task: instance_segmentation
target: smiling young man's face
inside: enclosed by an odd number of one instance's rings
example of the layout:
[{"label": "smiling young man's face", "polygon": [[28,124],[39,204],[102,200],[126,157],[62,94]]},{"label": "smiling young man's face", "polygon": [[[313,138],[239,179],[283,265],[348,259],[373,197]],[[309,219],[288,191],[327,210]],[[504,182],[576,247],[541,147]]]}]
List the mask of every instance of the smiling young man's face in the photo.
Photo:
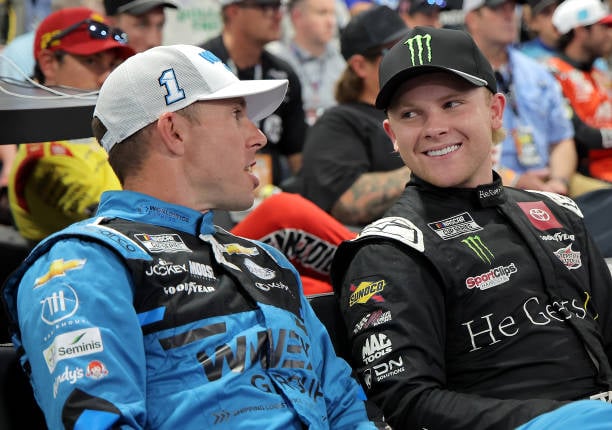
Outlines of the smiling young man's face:
[{"label": "smiling young man's face", "polygon": [[471,187],[492,182],[492,165],[491,161],[492,131],[501,128],[503,111],[505,100],[502,94],[493,94],[484,87],[477,87],[450,73],[438,72],[424,74],[410,79],[399,87],[388,111],[388,118],[384,122],[384,128],[405,163],[417,176],[434,185],[441,187]]}]

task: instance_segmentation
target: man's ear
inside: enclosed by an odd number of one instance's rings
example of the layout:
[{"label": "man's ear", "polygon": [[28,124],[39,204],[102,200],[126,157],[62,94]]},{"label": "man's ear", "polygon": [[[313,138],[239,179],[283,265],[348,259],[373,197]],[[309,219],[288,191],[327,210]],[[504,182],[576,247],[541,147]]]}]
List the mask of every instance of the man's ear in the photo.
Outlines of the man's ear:
[{"label": "man's ear", "polygon": [[358,77],[365,78],[366,74],[364,69],[367,61],[364,56],[359,54],[355,54],[348,59],[348,63]]},{"label": "man's ear", "polygon": [[156,123],[156,129],[161,139],[160,139],[166,151],[171,154],[177,156],[183,155],[185,151],[184,145],[186,134],[188,129],[187,124],[187,119],[174,112],[166,112],[159,117]]},{"label": "man's ear", "polygon": [[385,132],[390,139],[392,141],[394,150],[397,152],[399,151],[399,148],[397,144],[397,139],[388,119],[383,120],[383,128]]},{"label": "man's ear", "polygon": [[40,53],[37,62],[41,71],[45,77],[45,85],[52,85],[56,84],[57,76],[57,72],[59,65],[59,61],[56,56],[54,52],[48,49],[43,49]]},{"label": "man's ear", "polygon": [[[503,124],[503,114],[506,103],[506,99],[504,95],[500,93],[495,93],[491,98],[490,108],[492,128],[495,129],[501,128]],[[489,91],[484,89],[483,89],[483,91]]]}]

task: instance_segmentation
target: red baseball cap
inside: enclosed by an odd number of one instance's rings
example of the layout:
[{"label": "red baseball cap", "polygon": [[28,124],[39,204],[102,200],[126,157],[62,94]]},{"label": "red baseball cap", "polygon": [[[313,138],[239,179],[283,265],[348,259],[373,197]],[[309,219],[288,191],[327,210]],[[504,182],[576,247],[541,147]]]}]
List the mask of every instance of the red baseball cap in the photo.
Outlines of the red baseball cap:
[{"label": "red baseball cap", "polygon": [[76,55],[90,55],[109,50],[115,49],[121,58],[125,59],[135,54],[134,50],[127,46],[127,36],[122,32],[112,27],[104,16],[91,9],[82,7],[65,8],[50,14],[38,25],[35,36],[34,47],[34,56],[37,61],[42,50],[61,51]]}]

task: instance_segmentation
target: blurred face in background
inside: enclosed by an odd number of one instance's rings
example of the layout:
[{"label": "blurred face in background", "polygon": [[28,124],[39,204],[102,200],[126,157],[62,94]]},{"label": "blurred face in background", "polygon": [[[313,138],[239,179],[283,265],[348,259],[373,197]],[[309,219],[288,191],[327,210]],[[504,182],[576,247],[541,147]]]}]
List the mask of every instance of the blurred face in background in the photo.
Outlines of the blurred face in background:
[{"label": "blurred face in background", "polygon": [[53,52],[49,50],[43,50],[38,61],[41,70],[45,76],[45,85],[56,85],[87,90],[95,90],[99,89],[112,70],[114,70],[123,60],[116,51],[112,49],[89,55],[76,55],[67,53]]},{"label": "blurred face in background", "polygon": [[527,23],[530,30],[536,34],[547,47],[555,47],[560,35],[552,23],[552,15],[558,4],[552,4],[545,7],[535,15],[531,14],[527,19]]},{"label": "blurred face in background", "polygon": [[133,15],[126,13],[122,13],[114,17],[108,17],[112,21],[114,26],[119,27],[128,34],[128,45],[133,48],[136,52],[141,52],[153,47],[162,45],[163,29],[165,22],[165,15],[163,6],[159,6],[150,10],[144,14],[140,15]]},{"label": "blurred face in background", "polygon": [[227,6],[227,13],[231,15],[232,25],[236,30],[242,32],[244,36],[255,42],[263,47],[266,43],[280,39],[281,35],[281,23],[284,11],[282,4],[280,0],[271,0],[266,2],[250,0],[245,1]]},{"label": "blurred face in background", "polygon": [[335,6],[335,0],[302,0],[292,9],[291,14],[292,21],[295,33],[307,38],[311,44],[316,45],[324,46],[332,40],[336,33],[337,26],[337,22]]},{"label": "blurred face in background", "polygon": [[586,56],[592,60],[594,60],[600,57],[607,57],[612,51],[612,25],[597,23],[584,28],[586,35],[582,44],[582,49]]},{"label": "blurred face in background", "polygon": [[508,45],[518,41],[519,22],[519,18],[516,12],[516,4],[514,0],[510,0],[494,7],[484,6],[470,13],[470,32],[476,36],[478,40],[485,41],[490,44]]}]

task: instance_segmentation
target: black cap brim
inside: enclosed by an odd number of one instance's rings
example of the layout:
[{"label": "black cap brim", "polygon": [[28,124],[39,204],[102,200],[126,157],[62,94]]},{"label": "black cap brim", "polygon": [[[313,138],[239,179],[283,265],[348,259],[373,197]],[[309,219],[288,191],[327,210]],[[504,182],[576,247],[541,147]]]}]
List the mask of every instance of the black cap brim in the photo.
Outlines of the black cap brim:
[{"label": "black cap brim", "polygon": [[483,87],[488,85],[486,81],[476,77],[457,70],[438,66],[425,66],[414,67],[400,72],[390,79],[380,91],[376,99],[375,106],[379,109],[387,109],[394,95],[399,87],[404,83],[413,78],[427,73],[438,72],[444,72],[453,74],[465,80],[475,86]]},{"label": "black cap brim", "polygon": [[136,0],[121,6],[117,9],[117,13],[126,13],[132,15],[142,15],[157,7],[161,7],[178,8],[178,4],[173,0],[160,1],[154,0]]}]

